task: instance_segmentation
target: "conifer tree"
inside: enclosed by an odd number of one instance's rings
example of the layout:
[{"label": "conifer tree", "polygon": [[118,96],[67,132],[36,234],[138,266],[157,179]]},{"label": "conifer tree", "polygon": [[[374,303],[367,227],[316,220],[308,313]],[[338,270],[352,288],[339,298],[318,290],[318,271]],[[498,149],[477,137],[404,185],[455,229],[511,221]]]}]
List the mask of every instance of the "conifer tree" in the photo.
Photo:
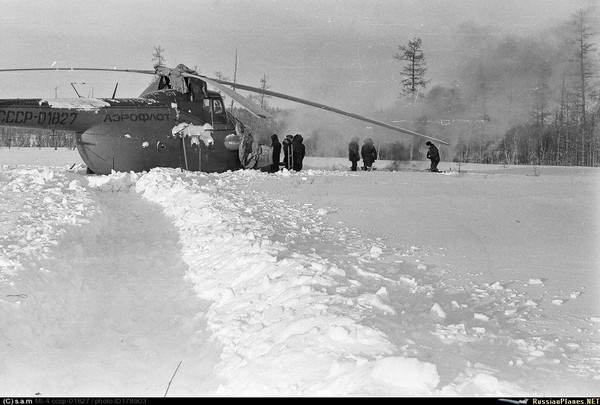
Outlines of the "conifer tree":
[{"label": "conifer tree", "polygon": [[409,41],[407,45],[403,45],[399,46],[399,52],[394,55],[394,59],[408,62],[402,68],[401,73],[404,78],[401,80],[402,94],[405,95],[416,95],[420,90],[425,88],[430,81],[425,79],[425,75],[427,71],[426,63],[424,54],[422,50],[422,42],[421,38],[414,37],[412,41]]}]

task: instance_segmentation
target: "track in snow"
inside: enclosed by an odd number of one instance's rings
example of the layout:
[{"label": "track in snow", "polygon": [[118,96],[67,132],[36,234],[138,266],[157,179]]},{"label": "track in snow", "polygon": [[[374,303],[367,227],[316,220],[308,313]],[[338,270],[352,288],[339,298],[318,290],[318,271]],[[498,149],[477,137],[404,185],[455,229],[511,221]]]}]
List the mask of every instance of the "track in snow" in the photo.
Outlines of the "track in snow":
[{"label": "track in snow", "polygon": [[210,376],[221,351],[208,340],[202,315],[208,304],[199,300],[183,278],[186,267],[180,258],[177,233],[158,207],[144,201],[135,193],[97,193],[102,213],[95,216],[90,224],[72,230],[52,253],[55,257],[31,263],[15,285],[28,297],[13,305],[21,307],[18,311],[11,311],[0,349],[5,360],[0,363],[0,392],[6,394],[32,395],[133,396],[163,396],[178,364],[183,361],[168,391],[169,395],[200,395],[215,388]]}]

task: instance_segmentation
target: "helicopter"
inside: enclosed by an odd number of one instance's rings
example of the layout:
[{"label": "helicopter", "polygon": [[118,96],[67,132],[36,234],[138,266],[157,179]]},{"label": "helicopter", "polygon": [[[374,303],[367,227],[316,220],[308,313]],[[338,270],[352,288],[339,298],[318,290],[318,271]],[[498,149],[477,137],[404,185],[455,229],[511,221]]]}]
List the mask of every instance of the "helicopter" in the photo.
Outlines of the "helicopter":
[{"label": "helicopter", "polygon": [[[233,88],[288,100],[346,116],[395,131],[447,145],[445,141],[312,101],[273,91],[200,75],[182,63],[173,68],[158,65],[152,70],[91,68],[38,68],[0,69],[0,72],[35,71],[101,71],[124,72],[154,75],[156,79],[136,98],[110,98],[0,99],[0,126],[11,126],[68,131],[74,133],[77,149],[89,173],[104,175],[113,172],[142,172],[157,167],[179,168],[183,170],[221,173],[229,170],[266,168],[272,165],[272,148],[268,145],[261,145],[253,137],[251,131],[226,108],[220,92],[229,96],[258,118],[271,118],[270,113],[237,92]],[[209,85],[219,91],[208,89]]]}]

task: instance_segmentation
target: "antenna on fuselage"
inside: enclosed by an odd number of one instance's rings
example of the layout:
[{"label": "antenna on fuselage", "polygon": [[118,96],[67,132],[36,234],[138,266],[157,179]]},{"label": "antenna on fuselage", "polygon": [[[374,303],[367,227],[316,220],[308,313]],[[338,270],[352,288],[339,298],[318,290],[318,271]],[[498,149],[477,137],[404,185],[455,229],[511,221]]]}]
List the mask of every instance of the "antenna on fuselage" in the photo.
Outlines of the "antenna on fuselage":
[{"label": "antenna on fuselage", "polygon": [[82,97],[77,90],[74,84],[76,83],[71,82],[71,85],[78,96],[80,98]]}]

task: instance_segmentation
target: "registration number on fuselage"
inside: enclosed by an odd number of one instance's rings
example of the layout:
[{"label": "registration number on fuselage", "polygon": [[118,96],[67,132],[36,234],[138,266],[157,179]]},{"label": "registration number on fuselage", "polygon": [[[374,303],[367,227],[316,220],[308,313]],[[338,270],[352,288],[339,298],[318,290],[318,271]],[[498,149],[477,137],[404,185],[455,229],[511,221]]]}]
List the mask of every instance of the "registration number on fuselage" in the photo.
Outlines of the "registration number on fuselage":
[{"label": "registration number on fuselage", "polygon": [[0,112],[0,124],[1,124],[38,125],[46,124],[51,125],[72,125],[75,121],[77,117],[77,112],[73,111],[53,111],[43,112],[45,111],[18,110],[2,109]]}]

